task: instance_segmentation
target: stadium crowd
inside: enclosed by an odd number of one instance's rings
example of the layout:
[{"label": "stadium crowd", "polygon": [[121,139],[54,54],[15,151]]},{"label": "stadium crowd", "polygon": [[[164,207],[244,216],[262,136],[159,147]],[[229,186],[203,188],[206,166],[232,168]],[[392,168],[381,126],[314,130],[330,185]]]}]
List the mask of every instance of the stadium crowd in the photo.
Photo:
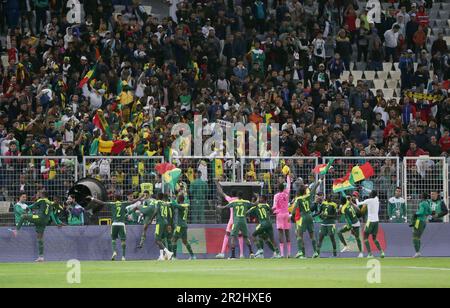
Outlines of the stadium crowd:
[{"label": "stadium crowd", "polygon": [[[353,0],[272,0],[216,0],[176,1],[171,4],[170,15],[161,18],[145,13],[138,0],[129,1],[124,11],[116,14],[111,0],[84,1],[84,18],[81,24],[68,24],[66,1],[54,0],[8,0],[1,3],[0,31],[6,37],[3,55],[8,59],[0,68],[0,156],[78,156],[79,160],[84,156],[100,154],[95,140],[110,140],[93,122],[98,109],[102,110],[114,140],[125,140],[126,146],[119,155],[168,156],[175,136],[171,136],[171,127],[180,122],[192,124],[194,115],[202,115],[205,122],[279,123],[282,128],[280,139],[280,156],[419,156],[427,153],[433,156],[448,156],[450,149],[450,101],[448,94],[450,67],[449,50],[443,34],[438,34],[427,51],[427,38],[432,22],[426,13],[433,5],[431,1],[391,0],[392,7],[381,15],[381,23],[371,23],[366,7]],[[401,74],[401,90],[395,98],[384,98],[383,88],[372,93],[372,83],[352,76],[342,77],[345,71],[364,69],[382,71],[385,62],[397,63]],[[41,163],[42,176],[48,176],[52,169],[50,159]],[[8,163],[2,162],[0,170],[7,173]],[[417,96],[425,90],[434,98]]]}]

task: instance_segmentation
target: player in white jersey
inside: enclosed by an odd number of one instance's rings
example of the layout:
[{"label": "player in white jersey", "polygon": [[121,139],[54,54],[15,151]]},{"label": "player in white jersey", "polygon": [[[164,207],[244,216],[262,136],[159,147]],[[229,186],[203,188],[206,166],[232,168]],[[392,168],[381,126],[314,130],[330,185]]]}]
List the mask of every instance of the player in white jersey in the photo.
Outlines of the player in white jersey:
[{"label": "player in white jersey", "polygon": [[358,202],[358,206],[362,206],[361,210],[364,214],[368,210],[368,219],[364,231],[364,240],[368,253],[368,258],[373,258],[373,257],[369,240],[369,236],[371,236],[377,248],[380,252],[381,259],[385,257],[385,254],[380,244],[377,239],[378,232],[379,228],[379,219],[380,201],[376,191],[371,191],[370,198],[362,202]]}]

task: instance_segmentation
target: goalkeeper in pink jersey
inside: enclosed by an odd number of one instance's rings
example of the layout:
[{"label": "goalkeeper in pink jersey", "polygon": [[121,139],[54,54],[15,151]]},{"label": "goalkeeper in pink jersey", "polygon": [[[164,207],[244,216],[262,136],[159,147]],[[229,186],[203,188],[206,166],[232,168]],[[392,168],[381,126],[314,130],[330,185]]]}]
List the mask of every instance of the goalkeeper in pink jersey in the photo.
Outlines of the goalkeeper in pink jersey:
[{"label": "goalkeeper in pink jersey", "polygon": [[[215,257],[218,259],[224,259],[227,252],[227,250],[234,222],[233,217],[233,208],[230,208],[230,216],[223,242],[222,247],[221,253],[220,253]],[[238,197],[231,197],[227,195],[224,193],[222,188],[218,182],[217,185],[217,190],[219,194],[220,195],[229,203],[230,203],[239,199]],[[244,258],[244,240],[242,235],[239,235],[239,240],[240,258]],[[238,194],[233,192],[232,195],[236,196]]]},{"label": "goalkeeper in pink jersey", "polygon": [[274,197],[273,213],[276,214],[276,222],[277,228],[279,232],[280,252],[282,257],[285,257],[284,252],[285,242],[287,245],[287,257],[289,258],[291,255],[291,249],[290,232],[291,226],[289,210],[289,204],[291,185],[291,177],[289,172],[286,179],[286,189],[284,183],[279,185],[279,191]]}]

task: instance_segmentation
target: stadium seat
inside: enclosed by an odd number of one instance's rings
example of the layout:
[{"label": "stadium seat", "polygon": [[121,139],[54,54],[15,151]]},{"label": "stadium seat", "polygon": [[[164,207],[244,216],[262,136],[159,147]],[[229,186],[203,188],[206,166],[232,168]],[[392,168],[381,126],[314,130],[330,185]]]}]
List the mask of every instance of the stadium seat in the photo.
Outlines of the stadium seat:
[{"label": "stadium seat", "polygon": [[377,77],[376,79],[384,80],[388,79],[389,72],[387,71],[378,71],[377,73]]},{"label": "stadium seat", "polygon": [[9,209],[11,204],[12,203],[3,201],[1,202],[0,203],[0,214],[5,214],[9,212]]},{"label": "stadium seat", "polygon": [[341,76],[341,80],[344,81],[348,81],[350,75],[350,71],[344,71]]},{"label": "stadium seat", "polygon": [[363,72],[364,71],[354,70],[356,71],[352,71],[351,73],[353,76],[355,81],[362,80]]},{"label": "stadium seat", "polygon": [[445,36],[444,39],[447,43],[447,45],[450,45],[450,36]]},{"label": "stadium seat", "polygon": [[1,59],[3,67],[7,68],[9,67],[8,56],[6,55],[2,56],[1,55]]},{"label": "stadium seat", "polygon": [[401,97],[401,93],[402,93],[401,89],[395,89],[394,92],[394,97],[399,98]]},{"label": "stadium seat", "polygon": [[375,78],[376,72],[374,71],[366,71],[364,72],[365,80],[368,80],[373,81]]},{"label": "stadium seat", "polygon": [[386,100],[394,98],[394,90],[396,89],[383,89],[383,93]]},{"label": "stadium seat", "polygon": [[383,64],[383,71],[391,71],[393,66],[394,65],[390,62],[386,62],[384,63]]},{"label": "stadium seat", "polygon": [[393,62],[393,67],[392,71],[399,71],[399,62],[395,62],[394,64]]},{"label": "stadium seat", "polygon": [[397,81],[401,80],[401,72],[399,71],[392,71],[388,74],[390,75],[390,79],[397,80]]},{"label": "stadium seat", "polygon": [[417,71],[418,65],[418,63],[414,63],[414,71]]},{"label": "stadium seat", "polygon": [[385,80],[383,79],[375,79],[374,81],[373,79],[375,89],[384,89],[385,87]]},{"label": "stadium seat", "polygon": [[398,80],[392,79],[387,79],[386,82],[387,88],[390,89],[394,89],[398,88],[398,82],[399,84]]}]

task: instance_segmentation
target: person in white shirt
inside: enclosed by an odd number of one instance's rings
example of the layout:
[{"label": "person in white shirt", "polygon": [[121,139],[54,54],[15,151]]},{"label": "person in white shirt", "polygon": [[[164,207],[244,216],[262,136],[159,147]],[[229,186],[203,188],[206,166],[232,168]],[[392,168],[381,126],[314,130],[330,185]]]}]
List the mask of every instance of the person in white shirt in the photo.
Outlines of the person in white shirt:
[{"label": "person in white shirt", "polygon": [[398,24],[394,24],[391,30],[386,31],[384,35],[385,41],[385,51],[386,61],[391,61],[391,56],[393,61],[395,62],[396,56],[396,50],[398,46],[399,35],[400,27]]},{"label": "person in white shirt", "polygon": [[385,254],[377,238],[379,229],[379,219],[380,201],[378,195],[376,191],[372,191],[370,194],[370,198],[362,202],[358,202],[357,205],[362,207],[360,212],[364,213],[368,212],[368,217],[366,225],[364,231],[364,240],[366,248],[368,252],[368,258],[373,258],[371,247],[369,240],[369,236],[371,236],[377,248],[380,252],[381,259],[385,257]]}]

